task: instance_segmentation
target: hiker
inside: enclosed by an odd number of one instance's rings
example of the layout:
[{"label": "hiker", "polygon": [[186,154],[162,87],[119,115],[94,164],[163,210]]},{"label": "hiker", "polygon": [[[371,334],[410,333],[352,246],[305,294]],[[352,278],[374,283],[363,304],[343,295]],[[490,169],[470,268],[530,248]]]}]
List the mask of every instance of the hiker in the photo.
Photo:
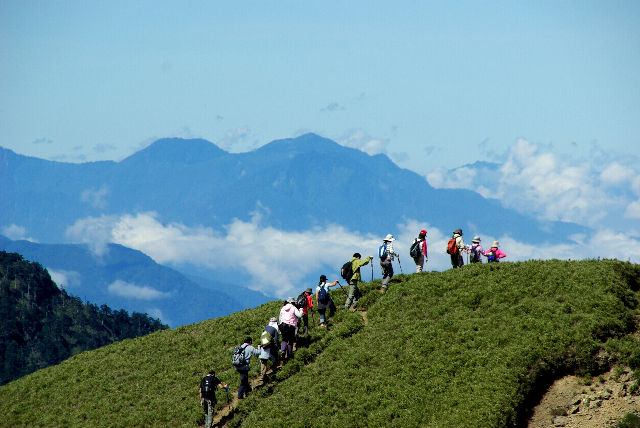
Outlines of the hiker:
[{"label": "hiker", "polygon": [[469,248],[470,254],[470,263],[482,263],[482,257],[484,254],[484,250],[480,244],[481,240],[479,236],[475,235],[473,239],[471,247]]},{"label": "hiker", "polygon": [[272,317],[266,326],[261,336],[261,344],[260,353],[258,357],[261,364],[261,370],[260,375],[262,380],[264,381],[267,369],[267,361],[271,361],[275,371],[278,364],[278,355],[280,344],[280,335],[276,318]]},{"label": "hiker", "polygon": [[414,261],[416,265],[416,273],[422,272],[424,263],[428,261],[428,252],[426,240],[427,231],[424,229],[419,232],[418,238],[414,238],[414,240],[410,249],[410,254]]},{"label": "hiker", "polygon": [[361,278],[360,272],[360,268],[368,263],[373,258],[369,255],[365,260],[361,260],[361,255],[356,252],[350,260],[352,273],[351,277],[349,281],[349,289],[348,296],[345,302],[344,308],[349,309],[353,305],[354,310],[357,305],[358,299],[361,295],[360,291],[358,287],[358,283]]},{"label": "hiker", "polygon": [[380,264],[382,271],[383,276],[382,281],[382,288],[384,292],[394,274],[392,262],[393,262],[394,258],[400,256],[393,250],[393,242],[395,239],[392,234],[387,234],[385,238],[383,239],[382,244],[379,248],[379,252]]},{"label": "hiker", "polygon": [[336,307],[330,295],[329,287],[332,287],[339,283],[337,279],[331,284],[327,284],[327,277],[321,274],[318,286],[316,288],[316,297],[317,307],[320,318],[320,327],[326,327],[326,322],[329,318],[325,319],[325,314],[327,307],[329,310],[329,316],[332,317],[335,313]]},{"label": "hiker", "polygon": [[297,308],[294,304],[296,300],[292,297],[289,297],[280,311],[279,320],[279,328],[282,335],[281,350],[284,360],[293,356],[293,345],[296,335],[296,330],[298,323],[298,319],[302,317],[302,311]]},{"label": "hiker", "polygon": [[308,323],[309,313],[308,315],[309,310],[313,308],[313,301],[312,294],[313,292],[311,288],[307,288],[302,294],[302,296],[305,300],[305,304],[302,305],[302,311],[303,333],[304,335],[308,334]]},{"label": "hiker", "polygon": [[487,255],[488,263],[497,262],[499,262],[499,259],[506,257],[506,255],[503,251],[498,248],[499,246],[499,242],[494,240],[490,249],[485,251],[484,254],[486,257]]},{"label": "hiker", "polygon": [[213,425],[213,415],[217,401],[215,393],[215,388],[216,386],[223,389],[229,390],[228,385],[221,382],[216,376],[214,370],[210,370],[206,376],[201,380],[199,389],[201,404],[205,414],[205,428],[211,428]]},{"label": "hiker", "polygon": [[[453,235],[448,244],[447,251],[451,257],[451,263],[453,268],[459,268],[463,266],[464,262],[462,252],[466,250],[466,248],[462,236],[464,235],[460,227],[453,232]],[[453,246],[451,244],[453,239]]]},{"label": "hiker", "polygon": [[232,361],[234,361],[234,366],[240,375],[240,385],[238,391],[238,399],[243,399],[251,390],[248,374],[250,369],[250,361],[252,356],[257,356],[260,354],[260,350],[253,347],[252,344],[252,337],[247,336],[243,344],[236,348],[240,353],[236,361],[236,350],[234,350],[234,355]]}]

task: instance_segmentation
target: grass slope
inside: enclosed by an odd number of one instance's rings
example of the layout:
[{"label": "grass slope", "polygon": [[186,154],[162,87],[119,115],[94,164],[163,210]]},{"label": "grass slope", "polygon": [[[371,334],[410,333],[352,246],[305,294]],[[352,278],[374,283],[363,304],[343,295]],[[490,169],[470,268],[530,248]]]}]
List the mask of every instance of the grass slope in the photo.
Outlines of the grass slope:
[{"label": "grass slope", "polygon": [[[640,342],[631,334],[637,330],[640,266],[613,261],[532,261],[528,262],[467,266],[462,269],[397,276],[384,296],[374,290],[380,283],[363,284],[362,308],[367,310],[367,326],[360,314],[339,310],[332,329],[314,329],[292,361],[277,374],[275,386],[258,390],[241,403],[231,425],[274,427],[290,424],[294,426],[366,426],[499,427],[523,425],[529,404],[555,377],[568,371],[596,374],[614,360],[628,361],[633,368],[640,368]],[[0,426],[195,426],[203,420],[197,396],[200,378],[208,368],[215,368],[220,378],[237,390],[238,377],[230,366],[231,349],[248,334],[257,338],[268,318],[279,313],[280,302],[271,302],[255,309],[118,343],[79,355],[59,365],[42,370],[0,388]],[[219,393],[220,405],[226,401],[225,393]],[[258,364],[254,360],[252,376],[256,376]],[[332,293],[338,302],[341,298],[340,291]]]}]

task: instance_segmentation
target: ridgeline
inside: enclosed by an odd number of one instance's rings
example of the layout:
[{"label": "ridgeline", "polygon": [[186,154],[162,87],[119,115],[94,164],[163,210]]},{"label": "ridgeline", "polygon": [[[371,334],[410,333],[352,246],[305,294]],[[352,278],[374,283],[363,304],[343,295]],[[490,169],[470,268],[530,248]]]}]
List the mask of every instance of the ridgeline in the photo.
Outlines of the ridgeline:
[{"label": "ridgeline", "polygon": [[[553,260],[466,266],[462,269],[395,276],[386,294],[379,293],[380,280],[364,283],[358,312],[339,310],[328,329],[313,328],[308,336],[301,338],[294,358],[238,405],[224,421],[227,426],[328,426],[524,427],[533,407],[552,381],[565,374],[596,375],[619,363],[634,369],[635,384],[629,390],[637,394],[640,389],[640,342],[636,334],[639,322],[640,266],[616,261],[561,261]],[[219,378],[236,392],[240,378],[230,365],[231,351],[247,334],[257,339],[269,318],[278,314],[282,302],[274,301],[259,307],[172,330],[164,330],[78,354],[56,366],[48,367],[0,387],[0,426],[197,426],[204,423],[198,397],[199,380],[209,368],[215,369]],[[339,307],[345,297],[339,287],[331,292]],[[218,392],[218,407],[225,406],[228,398],[224,391]],[[254,357],[250,377],[258,376],[259,363]]]}]

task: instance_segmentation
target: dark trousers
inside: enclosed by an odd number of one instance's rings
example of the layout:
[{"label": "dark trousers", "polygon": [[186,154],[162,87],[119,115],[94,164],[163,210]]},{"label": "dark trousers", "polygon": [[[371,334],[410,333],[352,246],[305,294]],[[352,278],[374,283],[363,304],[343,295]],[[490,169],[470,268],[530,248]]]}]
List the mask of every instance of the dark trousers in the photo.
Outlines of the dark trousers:
[{"label": "dark trousers", "polygon": [[251,390],[251,387],[249,383],[248,370],[237,370],[240,375],[240,385],[238,391],[238,398],[241,399],[247,395]]},{"label": "dark trousers", "polygon": [[308,313],[304,314],[303,314],[301,319],[303,324],[303,334],[307,334],[308,332],[308,317],[309,319]]},{"label": "dark trousers", "polygon": [[318,312],[320,316],[320,323],[324,323],[324,322],[328,321],[328,318],[325,318],[325,314],[327,309],[329,309],[329,312],[328,317],[332,317],[335,313],[336,312],[336,308],[335,304],[331,298],[328,303],[322,307],[318,304]]},{"label": "dark trousers", "polygon": [[461,254],[459,253],[457,254],[451,254],[451,263],[453,268],[458,268],[463,266],[464,264],[463,258]]},{"label": "dark trousers", "polygon": [[387,288],[390,280],[393,276],[394,274],[392,263],[390,260],[385,260],[380,262],[380,264],[382,271],[383,276],[382,281],[382,286],[383,288]]},{"label": "dark trousers", "polygon": [[295,339],[295,335],[296,327],[285,323],[281,323],[279,327],[282,334],[281,349],[283,353],[283,358],[287,358],[292,356],[293,352],[293,346]]}]

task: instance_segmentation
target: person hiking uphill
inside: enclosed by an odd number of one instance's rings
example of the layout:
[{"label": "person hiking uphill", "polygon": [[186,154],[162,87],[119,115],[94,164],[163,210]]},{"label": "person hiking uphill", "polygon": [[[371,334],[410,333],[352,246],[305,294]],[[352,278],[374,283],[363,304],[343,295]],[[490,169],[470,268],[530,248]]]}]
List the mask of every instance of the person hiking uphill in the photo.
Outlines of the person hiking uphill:
[{"label": "person hiking uphill", "polygon": [[298,323],[298,319],[302,317],[302,311],[294,305],[295,301],[294,297],[289,297],[283,307],[281,308],[279,318],[279,328],[282,335],[281,350],[284,359],[290,358],[293,353],[293,344],[295,340],[296,330]]},{"label": "person hiking uphill", "polygon": [[[234,366],[240,375],[240,385],[238,391],[238,399],[243,399],[251,390],[248,374],[250,369],[250,361],[252,356],[257,356],[260,354],[260,350],[253,347],[252,344],[252,338],[247,336],[243,344],[234,349],[234,356],[231,358]],[[237,350],[240,352],[236,355]]]},{"label": "person hiking uphill", "polygon": [[453,236],[449,241],[447,248],[447,253],[449,253],[451,257],[451,263],[453,268],[458,268],[463,267],[464,263],[462,254],[466,249],[462,236],[463,235],[462,230],[459,228],[453,232]]},{"label": "person hiking uphill", "polygon": [[499,242],[494,240],[490,249],[485,251],[484,254],[486,257],[487,255],[488,263],[497,262],[499,262],[499,259],[506,257],[506,255],[503,251],[498,248],[499,246]]},{"label": "person hiking uphill", "polygon": [[329,310],[329,316],[332,317],[335,313],[336,307],[330,295],[329,287],[332,287],[338,284],[338,280],[335,280],[332,284],[327,284],[327,278],[325,275],[321,275],[318,285],[316,288],[316,300],[317,304],[318,312],[320,316],[320,326],[325,328],[327,319],[325,319],[325,315],[327,307]]},{"label": "person hiking uphill", "polygon": [[482,263],[482,257],[484,254],[484,250],[480,244],[481,240],[479,236],[475,235],[473,239],[471,247],[469,248],[470,252],[470,263]]},{"label": "person hiking uphill", "polygon": [[353,273],[349,281],[349,289],[348,296],[345,302],[344,308],[349,309],[353,305],[354,310],[357,305],[358,299],[361,295],[360,291],[358,287],[358,283],[361,278],[360,272],[360,268],[368,263],[373,258],[370,256],[363,260],[361,259],[361,255],[358,253],[354,253],[354,254],[350,261],[351,263],[352,273]]},{"label": "person hiking uphill", "polygon": [[313,308],[313,301],[312,294],[313,292],[311,288],[307,288],[303,293],[305,299],[307,303],[302,306],[302,313],[303,333],[304,335],[308,334],[308,326],[309,310]]},{"label": "person hiking uphill", "polygon": [[426,240],[427,231],[424,229],[420,231],[420,232],[417,238],[415,238],[410,249],[410,255],[413,259],[416,266],[416,273],[422,272],[424,263],[428,261],[428,250]]},{"label": "person hiking uphill", "polygon": [[393,242],[395,239],[392,234],[387,234],[385,238],[383,239],[382,244],[379,248],[379,252],[380,264],[382,271],[383,276],[382,281],[382,290],[385,291],[388,286],[390,280],[394,274],[392,262],[393,262],[394,258],[399,256],[394,250],[393,246]]},{"label": "person hiking uphill", "polygon": [[210,370],[206,376],[201,379],[199,393],[201,402],[205,415],[205,428],[211,428],[213,425],[213,415],[217,401],[215,393],[215,388],[225,389],[228,391],[229,389],[227,384],[223,384],[216,376],[214,370]]},{"label": "person hiking uphill", "polygon": [[280,347],[280,335],[276,318],[272,317],[266,326],[261,336],[259,360],[261,364],[261,370],[260,375],[262,380],[264,381],[267,369],[267,361],[271,361],[275,372],[275,370],[278,364],[278,354]]}]

